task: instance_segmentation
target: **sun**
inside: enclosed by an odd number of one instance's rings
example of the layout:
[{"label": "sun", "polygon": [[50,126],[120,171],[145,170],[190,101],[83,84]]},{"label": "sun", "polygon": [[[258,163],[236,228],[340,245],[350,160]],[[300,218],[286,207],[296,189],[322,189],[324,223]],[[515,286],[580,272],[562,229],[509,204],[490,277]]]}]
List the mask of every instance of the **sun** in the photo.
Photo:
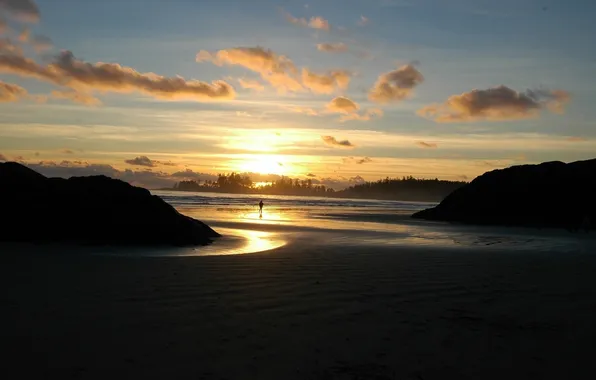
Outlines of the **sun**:
[{"label": "sun", "polygon": [[241,172],[250,172],[262,174],[268,174],[285,175],[287,172],[287,168],[283,156],[275,155],[251,155],[251,157],[247,157],[245,161],[239,164],[239,168]]}]

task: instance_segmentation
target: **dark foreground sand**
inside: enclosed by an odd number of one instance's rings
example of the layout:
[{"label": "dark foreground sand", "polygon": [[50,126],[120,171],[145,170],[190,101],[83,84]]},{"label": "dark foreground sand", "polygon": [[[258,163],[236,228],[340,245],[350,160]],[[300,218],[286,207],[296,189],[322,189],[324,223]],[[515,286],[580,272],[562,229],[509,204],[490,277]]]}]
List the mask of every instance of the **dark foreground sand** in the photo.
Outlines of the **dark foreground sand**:
[{"label": "dark foreground sand", "polygon": [[2,373],[10,378],[105,379],[111,378],[208,379],[534,379],[594,378],[596,365],[596,256],[588,254],[495,253],[463,251],[377,249],[356,248],[345,250],[288,246],[273,252],[240,256],[169,258],[119,258],[69,254],[39,255],[2,253],[0,271],[0,340]]}]

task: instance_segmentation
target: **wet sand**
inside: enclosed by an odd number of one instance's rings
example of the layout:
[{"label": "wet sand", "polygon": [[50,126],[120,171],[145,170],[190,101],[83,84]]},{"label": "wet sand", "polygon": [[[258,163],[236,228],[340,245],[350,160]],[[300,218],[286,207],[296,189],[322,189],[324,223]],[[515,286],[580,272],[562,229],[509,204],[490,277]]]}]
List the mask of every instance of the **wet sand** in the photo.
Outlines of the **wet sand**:
[{"label": "wet sand", "polygon": [[594,373],[596,346],[596,256],[589,252],[555,253],[449,249],[351,246],[341,247],[320,245],[313,239],[303,239],[272,251],[245,255],[194,257],[106,257],[29,248],[24,252],[0,248],[2,263],[0,267],[0,337],[2,373],[14,373],[17,378],[103,379],[112,377],[170,379],[542,379],[583,378]]}]

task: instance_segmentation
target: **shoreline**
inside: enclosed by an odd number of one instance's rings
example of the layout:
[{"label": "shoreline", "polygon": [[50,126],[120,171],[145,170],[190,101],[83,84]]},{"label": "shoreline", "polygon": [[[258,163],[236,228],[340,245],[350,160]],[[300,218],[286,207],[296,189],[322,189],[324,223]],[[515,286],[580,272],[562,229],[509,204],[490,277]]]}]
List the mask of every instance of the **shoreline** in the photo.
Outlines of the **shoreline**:
[{"label": "shoreline", "polygon": [[214,191],[211,189],[208,191],[202,191],[170,189],[148,189],[151,193],[158,192],[168,192],[185,193],[198,195],[205,194],[211,194],[218,195],[220,194],[236,196],[252,196],[257,197],[261,196],[270,197],[283,197],[287,196],[296,197],[312,198],[345,200],[362,201],[370,200],[371,201],[381,201],[408,202],[414,202],[436,204],[440,202],[443,198],[431,198],[402,200],[404,199],[366,197],[356,198],[349,196],[321,195],[288,194],[266,193],[235,193]]}]

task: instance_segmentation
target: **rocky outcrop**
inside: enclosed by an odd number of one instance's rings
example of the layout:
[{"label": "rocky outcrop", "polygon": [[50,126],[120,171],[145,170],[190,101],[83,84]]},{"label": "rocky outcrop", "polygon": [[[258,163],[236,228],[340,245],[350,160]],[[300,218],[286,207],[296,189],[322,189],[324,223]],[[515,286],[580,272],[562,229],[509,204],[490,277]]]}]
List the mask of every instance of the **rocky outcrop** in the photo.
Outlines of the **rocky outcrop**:
[{"label": "rocky outcrop", "polygon": [[124,182],[103,176],[75,177],[68,179],[48,178],[18,163],[0,163],[0,241],[23,242],[62,242],[107,245],[175,245],[180,246],[209,244],[219,234],[203,223],[181,214],[159,197],[151,195],[148,190],[132,186]]},{"label": "rocky outcrop", "polygon": [[596,227],[596,159],[565,164],[561,162],[549,162],[536,165],[526,165],[488,172],[447,196],[438,206],[418,212],[412,217],[421,219],[479,224],[541,227],[558,227],[571,229]]}]

